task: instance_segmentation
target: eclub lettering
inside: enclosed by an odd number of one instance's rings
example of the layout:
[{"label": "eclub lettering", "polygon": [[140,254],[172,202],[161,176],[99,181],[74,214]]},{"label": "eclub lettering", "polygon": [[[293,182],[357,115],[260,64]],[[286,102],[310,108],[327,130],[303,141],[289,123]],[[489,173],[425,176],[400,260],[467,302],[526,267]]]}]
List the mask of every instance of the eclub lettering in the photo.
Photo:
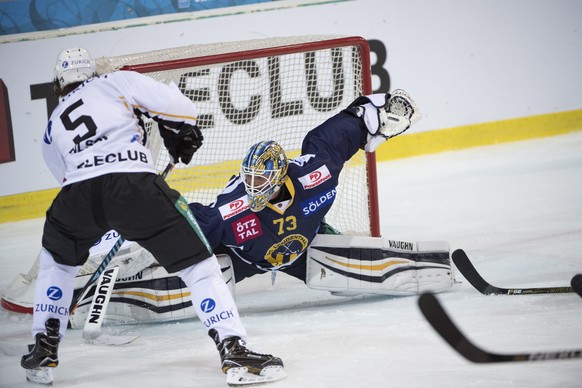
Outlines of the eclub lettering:
[{"label": "eclub lettering", "polygon": [[147,164],[148,160],[146,153],[139,151],[131,150],[127,150],[123,152],[112,153],[105,155],[95,155],[91,158],[87,159],[77,166],[77,169],[89,168],[99,166],[106,164],[128,161],[138,161]]},{"label": "eclub lettering", "polygon": [[[269,88],[274,92],[272,97],[265,100],[270,104],[273,118],[280,118],[287,115],[296,115],[302,113],[304,101],[284,101],[280,92],[282,85],[280,72],[276,71],[280,64],[275,59],[271,59],[268,65],[270,72],[265,72],[269,77],[270,83]],[[221,103],[221,109],[225,114],[226,119],[236,124],[246,123],[252,120],[265,102],[259,95],[248,96],[251,101],[246,109],[238,110],[232,100],[230,87],[223,86],[218,88],[218,99]],[[384,93],[389,91],[391,82],[389,73],[387,69],[387,51],[384,42],[377,40],[369,40],[370,50],[375,54],[376,60],[371,66],[372,74],[379,84],[373,93]],[[216,81],[217,85],[230,85],[231,79],[238,71],[245,71],[249,77],[255,79],[261,76],[257,64],[252,61],[239,61],[221,69],[220,75]],[[32,84],[30,88],[32,100],[46,99],[47,115],[47,120],[58,103],[58,97],[53,93],[52,82],[37,84]],[[312,78],[309,83],[307,100],[316,110],[324,112],[332,110],[336,107],[334,104],[330,105],[327,98],[318,93],[317,80]],[[205,102],[216,98],[211,96],[211,88],[189,89],[183,88],[194,102]],[[199,126],[206,128],[214,126],[214,115],[201,112]],[[181,76],[182,81],[189,81],[197,77],[207,77],[210,73],[209,69],[195,73],[186,73]],[[306,70],[313,72],[317,63],[311,54],[306,59]],[[336,70],[332,76],[335,85],[345,75]],[[333,90],[335,97],[343,94],[343,90],[338,87]],[[344,58],[336,60],[335,66],[340,67]],[[179,85],[187,85],[187,82],[179,82]],[[285,107],[291,109],[281,109]]]}]

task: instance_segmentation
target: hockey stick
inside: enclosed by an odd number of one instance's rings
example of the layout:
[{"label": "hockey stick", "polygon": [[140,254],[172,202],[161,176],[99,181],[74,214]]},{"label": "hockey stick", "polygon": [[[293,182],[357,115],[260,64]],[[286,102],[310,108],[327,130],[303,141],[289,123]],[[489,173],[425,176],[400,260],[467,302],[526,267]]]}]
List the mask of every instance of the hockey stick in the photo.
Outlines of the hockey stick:
[{"label": "hockey stick", "polygon": [[493,363],[506,362],[529,361],[543,361],[550,360],[582,358],[582,349],[576,350],[525,353],[505,354],[500,354],[489,352],[478,347],[468,340],[466,336],[462,333],[447,314],[434,294],[430,293],[424,293],[419,297],[418,302],[421,311],[427,320],[442,338],[461,355],[470,361],[477,363]]},{"label": "hockey stick", "polygon": [[[85,285],[78,293],[76,298],[74,296],[69,309],[69,315],[73,313],[77,306],[89,289],[99,278],[107,266],[111,261],[115,255],[119,250],[125,241],[125,240],[121,235],[111,249],[103,259],[103,260],[96,270],[93,273]],[[162,178],[165,179],[174,166],[170,161],[161,174]]]},{"label": "hockey stick", "polygon": [[455,265],[471,285],[484,295],[526,295],[552,293],[569,293],[575,291],[570,287],[549,287],[527,288],[503,288],[494,286],[488,283],[477,271],[469,259],[466,253],[461,249],[457,249],[452,254],[452,258]]},{"label": "hockey stick", "polygon": [[576,274],[571,280],[571,285],[573,289],[578,295],[582,296],[582,274]]},{"label": "hockey stick", "polygon": [[97,284],[90,308],[88,312],[84,327],[82,336],[88,342],[93,344],[114,345],[124,345],[131,342],[137,338],[137,336],[122,336],[102,334],[101,329],[104,320],[111,295],[114,288],[119,270],[119,266],[107,269],[102,273]]},{"label": "hockey stick", "polygon": [[112,292],[116,282],[117,276],[120,268],[116,266],[115,267],[105,270],[99,278],[89,311],[85,323],[83,333],[83,338],[89,341],[95,339],[101,335],[101,328]]}]

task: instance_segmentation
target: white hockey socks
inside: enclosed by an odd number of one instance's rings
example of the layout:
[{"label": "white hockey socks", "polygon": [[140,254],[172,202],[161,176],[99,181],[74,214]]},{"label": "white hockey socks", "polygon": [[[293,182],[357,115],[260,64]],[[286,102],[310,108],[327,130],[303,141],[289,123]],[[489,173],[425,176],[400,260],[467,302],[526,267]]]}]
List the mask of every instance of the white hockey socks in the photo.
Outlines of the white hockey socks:
[{"label": "white hockey socks", "polygon": [[73,294],[73,285],[74,279],[80,267],[73,267],[57,263],[50,252],[43,248],[40,253],[39,262],[39,270],[36,282],[33,311],[32,337],[34,338],[36,334],[45,332],[45,322],[50,318],[59,318],[60,324],[59,334],[62,339],[67,329],[69,314],[69,309]]},{"label": "white hockey socks", "polygon": [[208,330],[213,329],[217,330],[221,340],[227,337],[237,336],[246,341],[247,337],[247,333],[240,319],[239,313],[233,298],[222,276],[219,264],[215,255],[212,256],[193,266],[187,268],[178,272],[178,274],[191,291],[191,297],[193,305],[200,320]]}]

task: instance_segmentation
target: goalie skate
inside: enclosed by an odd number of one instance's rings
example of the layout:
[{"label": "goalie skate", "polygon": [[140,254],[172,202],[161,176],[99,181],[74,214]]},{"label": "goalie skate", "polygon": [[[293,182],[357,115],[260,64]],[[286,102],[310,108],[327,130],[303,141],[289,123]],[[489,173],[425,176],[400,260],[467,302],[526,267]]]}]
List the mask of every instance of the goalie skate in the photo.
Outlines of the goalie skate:
[{"label": "goalie skate", "polygon": [[282,360],[280,358],[267,354],[263,354],[255,352],[247,348],[244,342],[238,337],[228,337],[221,341],[217,331],[213,329],[208,333],[215,342],[221,358],[223,372],[227,374],[227,385],[234,386],[257,385],[276,381],[286,377]]}]

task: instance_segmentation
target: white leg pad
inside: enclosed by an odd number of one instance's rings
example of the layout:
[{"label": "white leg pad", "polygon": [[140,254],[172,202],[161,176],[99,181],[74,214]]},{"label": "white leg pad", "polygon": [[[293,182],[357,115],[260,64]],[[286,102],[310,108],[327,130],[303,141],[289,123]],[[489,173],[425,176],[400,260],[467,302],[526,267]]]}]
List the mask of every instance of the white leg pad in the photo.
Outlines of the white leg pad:
[{"label": "white leg pad", "polygon": [[[154,266],[143,269],[130,277],[118,276],[104,320],[103,325],[163,322],[167,322],[195,318],[196,311],[192,304],[190,288],[175,274],[170,274],[161,266]],[[234,273],[231,260],[227,255],[218,255],[217,257],[223,279],[227,286],[229,292],[234,299],[235,287]],[[90,309],[92,294],[90,293],[80,303],[78,307],[70,317],[70,322],[73,329],[82,328]],[[75,288],[79,289],[86,283],[91,274],[87,274],[76,278]],[[24,304],[20,301],[19,306]],[[28,303],[32,307],[32,302]]]},{"label": "white leg pad", "polygon": [[[191,291],[175,274],[169,274],[162,266],[155,266],[144,269],[131,277],[125,278],[118,277],[114,287],[104,320],[103,325],[164,322],[196,318],[196,313],[191,302]],[[90,310],[90,306],[93,294],[89,293],[81,302],[70,318],[71,328],[76,329],[83,327],[86,317]],[[87,281],[90,274],[76,278],[76,289],[81,288]]]},{"label": "white leg pad", "polygon": [[455,283],[449,255],[450,248],[448,242],[440,241],[410,242],[371,237],[336,235],[318,235],[309,248],[307,253],[307,272],[306,283],[310,288],[330,291],[335,294],[342,295],[373,294],[398,295],[415,295],[426,291],[439,292],[449,289]]},{"label": "white leg pad", "polygon": [[[109,267],[119,267],[119,279],[132,277],[147,267],[158,265],[157,261],[151,253],[137,243],[126,240],[119,250],[110,262]],[[80,271],[79,275],[91,274],[98,268],[109,251],[113,244],[108,244],[102,242],[91,249],[89,258]]]}]

